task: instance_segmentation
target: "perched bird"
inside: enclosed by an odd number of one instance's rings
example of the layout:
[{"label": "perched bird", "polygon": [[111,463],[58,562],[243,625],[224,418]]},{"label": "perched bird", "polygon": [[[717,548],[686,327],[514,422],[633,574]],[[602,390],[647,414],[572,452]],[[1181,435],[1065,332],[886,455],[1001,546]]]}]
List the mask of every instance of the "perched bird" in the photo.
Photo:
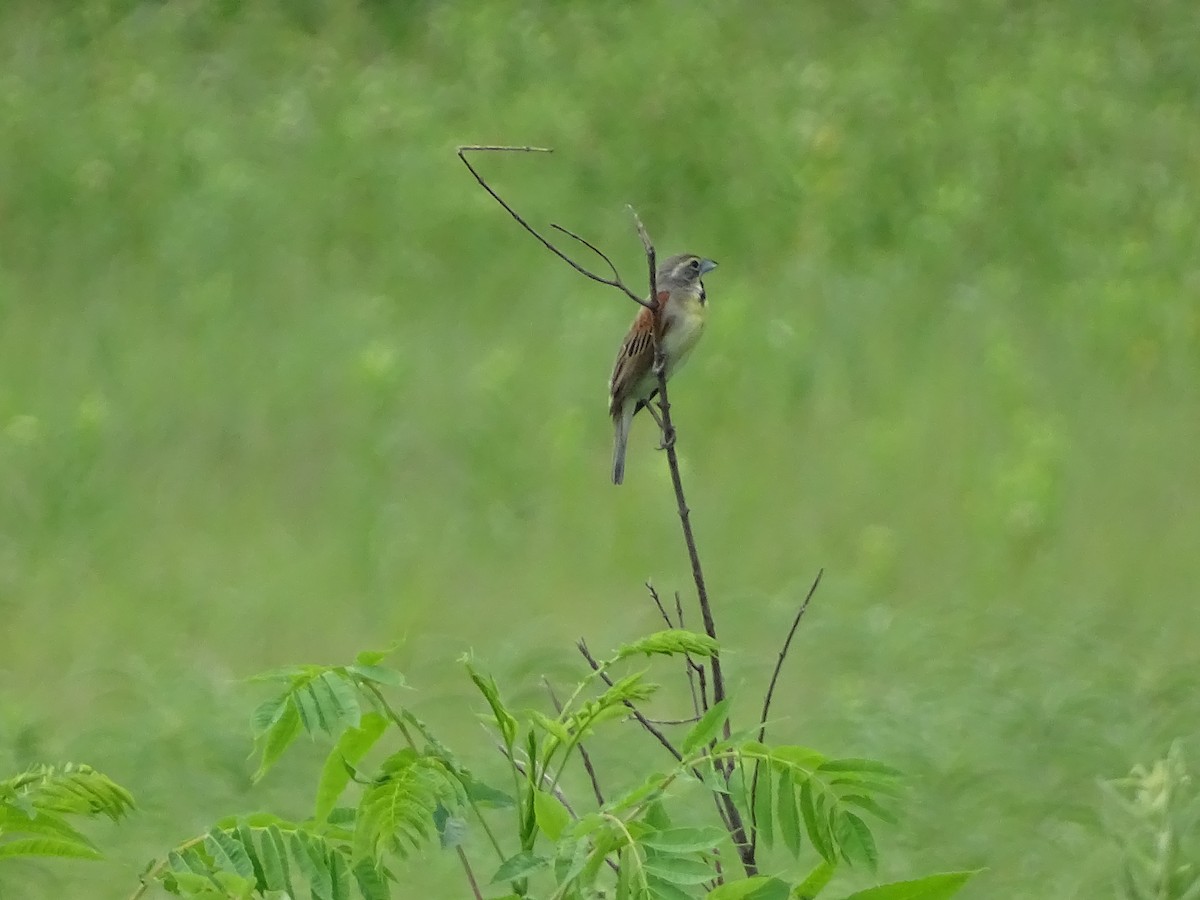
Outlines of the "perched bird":
[{"label": "perched bird", "polygon": [[669,379],[685,361],[702,334],[707,316],[706,293],[701,278],[717,266],[717,262],[691,254],[681,254],[670,257],[659,266],[656,277],[658,312],[642,307],[623,341],[615,363],[609,386],[610,395],[609,410],[614,425],[613,484],[623,484],[626,449],[631,421],[638,410],[647,405],[657,390],[658,379],[653,370],[654,356],[654,331],[656,316],[661,316],[661,332],[659,336],[665,357],[665,375]]}]

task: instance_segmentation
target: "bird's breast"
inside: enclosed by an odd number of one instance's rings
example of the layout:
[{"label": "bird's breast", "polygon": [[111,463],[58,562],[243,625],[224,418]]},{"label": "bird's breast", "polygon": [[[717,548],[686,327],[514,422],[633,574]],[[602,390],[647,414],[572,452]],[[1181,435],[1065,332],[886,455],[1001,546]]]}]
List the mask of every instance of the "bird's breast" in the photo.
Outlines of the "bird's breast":
[{"label": "bird's breast", "polygon": [[703,332],[707,316],[707,309],[699,300],[690,298],[685,302],[674,307],[670,325],[666,330],[663,339],[665,352],[669,362],[668,375],[680,366],[695,346]]}]

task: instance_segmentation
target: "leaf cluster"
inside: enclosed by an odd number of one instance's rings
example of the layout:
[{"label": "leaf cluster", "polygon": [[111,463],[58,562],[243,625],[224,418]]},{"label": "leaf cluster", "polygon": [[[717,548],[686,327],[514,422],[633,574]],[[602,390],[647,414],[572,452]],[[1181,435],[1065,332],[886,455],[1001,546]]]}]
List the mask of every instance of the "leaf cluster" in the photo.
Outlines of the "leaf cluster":
[{"label": "leaf cluster", "polygon": [[59,767],[41,765],[0,783],[0,860],[26,856],[38,856],[95,859],[102,858],[99,849],[70,822],[74,818],[106,817],[115,822],[127,815],[135,805],[130,793],[107,776],[86,765],[68,763]]}]

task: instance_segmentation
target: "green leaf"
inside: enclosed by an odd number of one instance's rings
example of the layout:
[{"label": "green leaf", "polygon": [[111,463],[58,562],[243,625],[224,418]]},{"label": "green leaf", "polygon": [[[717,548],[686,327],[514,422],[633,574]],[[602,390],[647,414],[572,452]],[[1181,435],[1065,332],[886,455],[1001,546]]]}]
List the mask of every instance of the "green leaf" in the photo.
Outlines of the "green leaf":
[{"label": "green leaf", "polygon": [[800,820],[797,793],[795,789],[792,773],[786,769],[779,777],[776,804],[779,829],[783,842],[793,857],[798,857],[802,846]]},{"label": "green leaf", "polygon": [[460,777],[469,798],[482,808],[511,808],[515,802],[511,795],[478,780],[469,773],[463,773]]},{"label": "green leaf", "polygon": [[675,854],[693,853],[712,849],[728,837],[728,833],[722,827],[711,826],[693,828],[683,827],[652,831],[638,837],[638,842],[643,846]]},{"label": "green leaf", "polygon": [[265,888],[266,879],[259,852],[254,836],[254,830],[244,822],[238,822],[231,830],[235,832],[238,843],[244,848],[252,867],[255,886],[259,888]]},{"label": "green leaf", "polygon": [[484,676],[474,669],[469,660],[465,662],[470,677],[485,698],[492,710],[494,719],[503,741],[510,754],[515,743],[518,727],[518,723],[514,716],[508,711],[501,700],[498,687],[494,679],[490,676]]},{"label": "green leaf", "polygon": [[212,829],[205,838],[205,849],[212,858],[215,869],[235,873],[246,878],[254,878],[255,873],[245,848],[230,834],[219,829]]},{"label": "green leaf", "polygon": [[408,687],[408,683],[402,673],[392,668],[375,664],[359,664],[346,667],[347,673],[360,680],[386,686],[401,687]]},{"label": "green leaf", "polygon": [[772,786],[773,770],[769,765],[763,764],[758,767],[758,776],[756,790],[752,785],[752,798],[754,813],[754,823],[757,829],[758,837],[764,847],[769,849],[773,844],[774,836],[773,829]]},{"label": "green leaf", "polygon": [[549,717],[537,710],[527,710],[526,714],[533,723],[562,744],[570,743],[571,738],[570,733],[565,725],[557,720]]},{"label": "green leaf", "polygon": [[544,857],[536,855],[531,851],[523,851],[506,860],[499,868],[491,880],[492,884],[505,881],[510,881],[525,877],[550,866],[550,860]]},{"label": "green leaf", "polygon": [[0,858],[11,858],[27,856],[38,856],[72,858],[96,860],[102,859],[102,855],[93,847],[73,841],[49,837],[32,837],[0,842]]},{"label": "green leaf", "polygon": [[392,651],[393,648],[388,650],[365,650],[358,653],[355,658],[355,664],[358,666],[372,666],[380,664]]},{"label": "green leaf", "polygon": [[828,772],[870,774],[898,780],[904,775],[901,771],[876,760],[860,758],[828,759],[820,765],[821,771]]},{"label": "green leaf", "polygon": [[388,882],[372,861],[368,859],[362,859],[354,867],[353,872],[361,894],[364,900],[390,900],[390,890]]},{"label": "green leaf", "polygon": [[914,880],[895,882],[870,888],[847,896],[842,900],[945,900],[959,892],[966,882],[982,870],[941,873]]},{"label": "green leaf", "polygon": [[289,833],[289,837],[293,856],[300,870],[309,883],[314,900],[331,900],[333,891],[333,879],[322,841],[302,831]]},{"label": "green leaf", "polygon": [[716,738],[727,718],[731,700],[727,698],[713,705],[688,732],[683,741],[681,751],[686,756],[706,745]]},{"label": "green leaf", "polygon": [[865,795],[857,794],[845,794],[840,797],[841,803],[856,806],[870,813],[883,821],[893,825],[898,825],[899,821],[893,813],[882,806],[873,798]]},{"label": "green leaf", "polygon": [[709,864],[693,858],[656,853],[648,854],[643,865],[646,872],[675,885],[696,885],[712,880],[715,876],[715,872]]},{"label": "green leaf", "polygon": [[295,892],[291,883],[287,846],[283,834],[277,825],[273,824],[266,828],[260,842],[261,846],[260,854],[266,885],[269,890],[282,891],[294,896]]},{"label": "green leaf", "polygon": [[552,794],[542,791],[536,791],[534,798],[534,811],[537,824],[540,830],[553,842],[557,842],[570,821],[570,814],[558,799]]},{"label": "green leaf", "polygon": [[716,656],[719,648],[717,642],[706,635],[680,629],[671,629],[650,634],[632,643],[620,646],[615,657],[619,660],[638,655],[670,655],[689,654],[706,657]]},{"label": "green leaf", "polygon": [[355,727],[359,724],[361,713],[357,689],[352,681],[346,676],[333,671],[325,671],[318,680],[327,693],[323,703],[326,719],[330,724],[331,732],[347,725]]},{"label": "green leaf", "polygon": [[351,872],[344,855],[340,852],[331,849],[328,855],[331,877],[331,900],[350,900],[351,894]]},{"label": "green leaf", "polygon": [[874,838],[869,828],[863,820],[853,813],[845,812],[839,818],[837,835],[843,857],[851,864],[864,863],[872,873],[876,870],[878,862],[878,852]]},{"label": "green leaf", "polygon": [[[650,873],[647,873],[646,880],[652,900],[693,900],[693,895],[670,881]],[[635,893],[635,897],[645,896],[639,893]]]},{"label": "green leaf", "polygon": [[813,781],[807,778],[800,786],[800,809],[805,828],[814,847],[827,862],[836,862],[836,854],[830,837],[823,807],[814,797]]},{"label": "green leaf", "polygon": [[92,842],[60,816],[45,810],[36,809],[28,810],[14,806],[4,806],[4,801],[0,799],[0,834],[38,835],[77,844],[96,849]]},{"label": "green leaf", "polygon": [[262,736],[279,720],[286,710],[290,700],[290,694],[286,692],[279,695],[271,697],[262,702],[254,711],[251,718],[252,732],[255,738]]},{"label": "green leaf", "polygon": [[616,900],[632,900],[633,894],[632,872],[633,865],[630,859],[631,854],[637,851],[626,845],[621,847],[618,853],[617,866],[618,866],[615,893]]},{"label": "green leaf", "polygon": [[301,729],[301,720],[296,705],[285,698],[285,706],[281,715],[256,742],[260,752],[260,764],[251,781],[258,782],[269,771],[299,734]]},{"label": "green leaf", "polygon": [[793,770],[794,774],[809,774],[821,767],[826,759],[825,755],[809,748],[798,746],[782,746],[773,748],[769,751],[773,762],[778,767],[784,767]]},{"label": "green leaf", "polygon": [[814,900],[818,895],[828,884],[836,871],[836,865],[822,859],[814,868],[803,881],[794,888],[791,896],[793,900]]},{"label": "green leaf", "polygon": [[374,711],[363,714],[358,725],[347,728],[341,735],[324,763],[316,794],[314,818],[319,823],[327,819],[349,782],[351,775],[344,763],[356,764],[378,740],[387,728],[388,720]]},{"label": "green leaf", "polygon": [[787,900],[789,893],[789,887],[787,883],[777,878],[765,876],[755,876],[719,886],[706,895],[707,900]]}]

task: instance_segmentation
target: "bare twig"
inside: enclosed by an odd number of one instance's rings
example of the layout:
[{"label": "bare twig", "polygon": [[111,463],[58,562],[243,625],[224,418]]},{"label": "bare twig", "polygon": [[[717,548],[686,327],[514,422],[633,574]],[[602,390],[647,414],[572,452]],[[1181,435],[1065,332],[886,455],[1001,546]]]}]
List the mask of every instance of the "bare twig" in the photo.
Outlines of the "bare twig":
[{"label": "bare twig", "polygon": [[674,629],[679,627],[670,617],[656,589],[651,581],[649,579],[644,583],[655,605],[669,628]]},{"label": "bare twig", "polygon": [[818,572],[794,618],[784,642],[779,652],[775,667],[766,692],[760,719],[760,727],[758,737],[759,743],[765,739],[766,725],[773,696],[781,670],[799,625],[808,607],[810,602],[818,588],[823,574],[823,567]]},{"label": "bare twig", "polygon": [[[603,806],[605,802],[596,772],[589,754],[581,741],[576,743],[576,748],[579,752],[583,765],[591,783],[594,795],[599,806]],[[552,686],[547,679],[543,677],[543,682],[550,696],[553,705],[559,715],[562,711],[562,706]]]},{"label": "bare twig", "polygon": [[[701,664],[697,664],[692,658],[690,654],[684,654],[685,662],[685,670],[693,703],[694,711],[698,717],[708,710],[707,696],[703,689],[704,683],[704,670]],[[674,596],[677,618],[680,628],[684,629],[684,616],[680,592],[676,589]],[[701,691],[697,693],[696,674],[701,678]]]},{"label": "bare twig", "polygon": [[491,196],[508,212],[510,216],[547,249],[564,261],[581,274],[594,281],[623,291],[630,299],[647,308],[654,309],[656,305],[653,293],[648,301],[639,296],[627,287],[621,279],[615,266],[607,256],[592,244],[574,233],[560,226],[552,226],[592,250],[604,260],[612,272],[612,278],[604,277],[584,267],[561,250],[532,226],[488,184],[467,158],[467,152],[502,152],[547,153],[553,152],[551,148],[527,146],[465,145],[457,147],[457,154],[479,184]]},{"label": "bare twig", "polygon": [[471,887],[473,895],[477,900],[483,900],[483,896],[480,889],[463,847],[459,845],[456,850]]},{"label": "bare twig", "polygon": [[[779,652],[764,700],[759,723],[758,742],[762,743],[765,738],[770,707],[781,670],[799,625],[820,583],[823,573],[823,567],[818,572],[795,616]],[[759,778],[759,762],[756,761],[752,778],[750,807],[751,815],[752,845],[756,847],[758,834],[755,802]]]}]

